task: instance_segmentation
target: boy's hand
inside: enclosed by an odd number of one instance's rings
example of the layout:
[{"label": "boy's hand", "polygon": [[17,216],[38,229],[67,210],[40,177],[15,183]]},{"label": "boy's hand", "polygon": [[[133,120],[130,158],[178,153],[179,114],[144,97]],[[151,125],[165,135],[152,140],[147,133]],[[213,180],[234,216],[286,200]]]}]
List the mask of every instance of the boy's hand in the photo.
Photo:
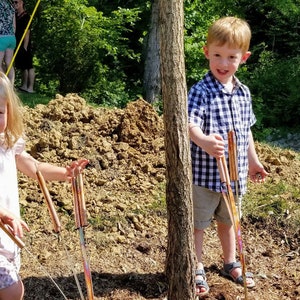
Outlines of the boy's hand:
[{"label": "boy's hand", "polygon": [[253,166],[249,164],[249,176],[251,181],[256,183],[260,183],[265,182],[266,175],[267,177],[269,173],[267,172],[266,171],[261,163],[257,163],[257,164]]},{"label": "boy's hand", "polygon": [[221,135],[217,134],[212,134],[208,136],[203,133],[199,126],[192,123],[190,123],[189,126],[189,131],[191,140],[198,146],[204,150],[205,152],[214,157],[217,159],[223,156],[224,154],[225,148],[225,144],[223,139]]},{"label": "boy's hand", "polygon": [[222,136],[221,136],[217,134],[212,134],[208,136],[204,136],[201,148],[210,155],[216,158],[217,159],[223,156],[224,154],[225,148],[225,144],[223,139]]}]

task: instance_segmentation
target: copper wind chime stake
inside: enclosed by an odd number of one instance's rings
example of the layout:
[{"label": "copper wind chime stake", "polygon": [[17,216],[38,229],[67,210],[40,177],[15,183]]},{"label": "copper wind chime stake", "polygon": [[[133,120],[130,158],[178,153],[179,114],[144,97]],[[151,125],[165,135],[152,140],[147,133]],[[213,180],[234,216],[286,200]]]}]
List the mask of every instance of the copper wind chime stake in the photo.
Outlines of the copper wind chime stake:
[{"label": "copper wind chime stake", "polygon": [[237,210],[234,195],[232,191],[231,184],[225,156],[223,156],[217,160],[220,177],[222,185],[221,190],[222,188],[222,194],[226,203],[231,219],[232,223],[234,226],[237,243],[238,247],[239,257],[241,262],[242,268],[242,272],[244,289],[245,299],[248,300],[248,295],[246,277],[246,268],[244,252],[243,247],[242,236],[241,232],[240,217]]},{"label": "copper wind chime stake", "polygon": [[228,133],[228,144],[229,164],[229,170],[230,180],[234,182],[235,186],[235,190],[236,202],[238,206],[238,207],[239,218],[241,218],[241,204],[239,200],[239,180],[238,171],[237,146],[235,132],[231,129]]},{"label": "copper wind chime stake", "polygon": [[72,181],[71,179],[72,184],[72,188],[74,204],[74,210],[76,227],[79,231],[81,249],[83,261],[84,273],[86,285],[87,290],[88,300],[93,300],[94,298],[92,278],[89,263],[84,236],[84,228],[88,225],[87,221],[87,217],[83,187],[83,177],[81,173],[79,167],[73,171]]},{"label": "copper wind chime stake", "polygon": [[42,174],[38,169],[38,167],[36,167],[36,174],[39,185],[42,192],[46,201],[50,216],[51,217],[54,228],[54,232],[58,234],[61,230],[61,225],[52,200],[48,189],[47,188],[45,180]]}]

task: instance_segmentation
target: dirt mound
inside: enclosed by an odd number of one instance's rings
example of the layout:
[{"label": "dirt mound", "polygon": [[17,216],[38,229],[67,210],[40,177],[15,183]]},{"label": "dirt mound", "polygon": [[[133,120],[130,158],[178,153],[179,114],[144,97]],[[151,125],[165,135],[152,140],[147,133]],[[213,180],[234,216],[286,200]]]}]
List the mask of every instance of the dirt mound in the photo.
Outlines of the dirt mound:
[{"label": "dirt mound", "polygon": [[[89,252],[94,288],[95,299],[165,299],[167,287],[163,272],[167,242],[166,214],[164,203],[165,166],[163,121],[151,106],[141,99],[130,103],[125,109],[115,109],[95,108],[88,105],[85,100],[74,94],[69,94],[65,97],[58,96],[47,105],[39,105],[33,109],[26,108],[24,116],[26,121],[27,149],[37,159],[61,165],[69,164],[73,160],[83,157],[89,159],[90,163],[84,173],[84,184],[86,203],[90,225],[84,230]],[[77,273],[84,293],[85,289],[79,240],[79,236],[74,224],[72,196],[69,183],[48,183],[48,187],[61,221],[63,229],[59,236],[53,233],[53,226],[44,200],[36,182],[20,174],[20,194],[22,214],[32,229],[25,239],[27,252],[23,249],[21,275],[25,283],[25,299],[65,299],[62,294],[49,278],[51,276],[60,287],[67,299],[81,299],[72,273]],[[279,244],[263,226],[263,220],[255,220],[257,223],[247,222],[247,250],[251,255],[249,266],[256,274],[258,283],[256,289],[250,293],[251,299],[296,299],[300,295],[299,278],[299,255],[290,256],[286,255],[290,250],[285,243]],[[209,282],[211,288],[210,299],[234,299],[243,293],[242,288],[219,276],[218,270],[221,262],[219,255],[215,249],[219,247],[214,228],[207,232],[211,237],[206,245],[206,252]],[[259,154],[262,158],[274,181],[283,176],[287,176],[294,184],[299,184],[299,164],[293,151],[273,153],[271,148],[257,145]]]}]

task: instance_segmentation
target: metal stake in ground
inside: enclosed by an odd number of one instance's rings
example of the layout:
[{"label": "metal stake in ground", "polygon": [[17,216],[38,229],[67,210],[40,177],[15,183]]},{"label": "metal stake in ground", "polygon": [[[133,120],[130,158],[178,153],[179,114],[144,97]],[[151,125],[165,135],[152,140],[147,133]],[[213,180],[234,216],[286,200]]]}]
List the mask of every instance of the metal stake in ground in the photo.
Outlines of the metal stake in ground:
[{"label": "metal stake in ground", "polygon": [[222,186],[222,193],[225,200],[229,209],[229,211],[232,223],[234,226],[237,243],[238,247],[239,255],[242,267],[242,272],[244,288],[245,299],[248,300],[248,295],[246,277],[246,269],[245,258],[244,254],[242,238],[240,221],[238,213],[236,208],[235,199],[231,187],[229,174],[228,170],[225,156],[224,156],[217,160]]},{"label": "metal stake in ground", "polygon": [[73,172],[71,183],[72,183],[72,188],[74,204],[74,210],[76,227],[79,231],[81,251],[82,253],[84,272],[85,280],[87,289],[88,299],[93,300],[94,298],[92,278],[91,273],[84,236],[84,227],[88,226],[87,219],[85,201],[83,189],[83,179],[80,168],[76,168]]}]

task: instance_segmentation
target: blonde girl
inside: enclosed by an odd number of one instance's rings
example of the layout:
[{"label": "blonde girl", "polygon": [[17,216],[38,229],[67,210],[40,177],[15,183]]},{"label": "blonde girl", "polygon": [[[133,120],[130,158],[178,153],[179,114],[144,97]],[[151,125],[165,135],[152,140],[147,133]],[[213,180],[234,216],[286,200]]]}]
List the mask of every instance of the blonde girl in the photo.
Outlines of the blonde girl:
[{"label": "blonde girl", "polygon": [[[18,218],[20,215],[17,175],[17,170],[36,180],[36,167],[38,164],[39,170],[47,181],[55,180],[62,181],[70,181],[72,175],[72,171],[76,168],[83,169],[88,164],[88,160],[84,159],[80,159],[69,166],[63,167],[52,165],[48,163],[38,161],[25,151],[24,128],[22,113],[22,106],[9,79],[4,73],[0,72],[0,206],[8,210]],[[0,300],[22,300],[24,292],[24,286],[18,274],[20,267],[20,255],[19,250],[14,243],[4,232],[0,231]]]}]

